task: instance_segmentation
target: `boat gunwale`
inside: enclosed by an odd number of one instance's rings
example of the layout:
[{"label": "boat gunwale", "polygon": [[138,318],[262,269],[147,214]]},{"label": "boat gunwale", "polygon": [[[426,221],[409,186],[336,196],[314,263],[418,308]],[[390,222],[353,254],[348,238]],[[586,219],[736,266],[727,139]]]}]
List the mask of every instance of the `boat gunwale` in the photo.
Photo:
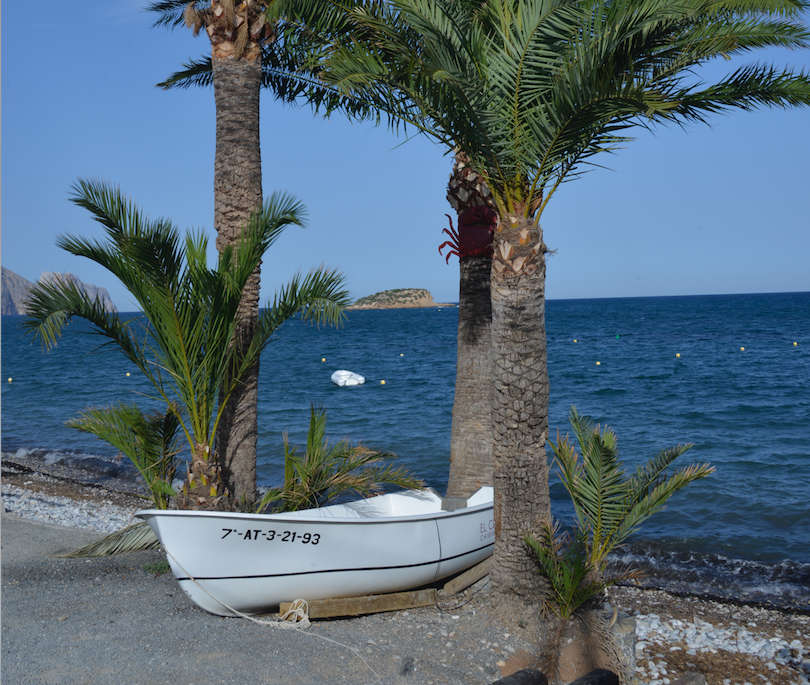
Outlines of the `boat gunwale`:
[{"label": "boat gunwale", "polygon": [[142,518],[147,516],[156,517],[220,518],[250,521],[279,521],[292,524],[297,522],[306,523],[331,524],[359,524],[364,525],[441,519],[473,514],[484,510],[493,508],[493,502],[486,502],[475,506],[426,513],[396,516],[390,516],[383,514],[378,516],[348,517],[327,517],[314,515],[306,516],[287,516],[283,514],[254,514],[242,512],[225,512],[205,511],[149,509],[136,511],[133,515]]}]

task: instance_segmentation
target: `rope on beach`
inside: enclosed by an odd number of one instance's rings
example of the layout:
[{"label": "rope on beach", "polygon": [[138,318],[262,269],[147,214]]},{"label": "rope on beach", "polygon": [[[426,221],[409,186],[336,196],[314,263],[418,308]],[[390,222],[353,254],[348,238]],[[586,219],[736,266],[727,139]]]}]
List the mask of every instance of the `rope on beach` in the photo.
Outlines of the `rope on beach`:
[{"label": "rope on beach", "polygon": [[292,602],[289,610],[277,621],[262,620],[243,613],[231,607],[207,590],[194,578],[164,546],[164,550],[167,554],[187,577],[204,592],[215,601],[238,617],[246,619],[258,625],[269,626],[282,629],[292,629],[297,631],[343,647],[354,653],[380,681],[382,677],[373,669],[357,649],[333,639],[304,630],[312,625],[308,615],[308,603],[302,599],[297,599]]},{"label": "rope on beach", "polygon": [[308,615],[308,603],[302,599],[296,599],[290,604],[290,608],[284,614],[280,616],[280,621],[292,621],[292,623],[300,622],[304,625],[309,625],[310,623]]}]

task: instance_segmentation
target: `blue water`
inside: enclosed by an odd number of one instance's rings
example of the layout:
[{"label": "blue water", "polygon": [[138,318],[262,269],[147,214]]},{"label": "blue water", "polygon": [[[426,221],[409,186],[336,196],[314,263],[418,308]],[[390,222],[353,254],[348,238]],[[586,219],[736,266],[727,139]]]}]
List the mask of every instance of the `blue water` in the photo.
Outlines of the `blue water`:
[{"label": "blue water", "polygon": [[[621,454],[630,470],[662,448],[679,443],[695,443],[680,462],[711,462],[718,472],[675,495],[666,510],[647,522],[620,558],[644,567],[654,584],[810,609],[810,293],[786,294],[549,301],[547,311],[551,435],[566,431],[569,405],[616,430]],[[335,439],[345,437],[397,453],[400,461],[441,492],[446,487],[455,370],[457,309],[434,309],[349,312],[345,326],[339,330],[309,327],[296,321],[287,324],[262,358],[259,415],[259,482],[268,485],[281,480],[282,433],[287,430],[292,444],[304,444],[311,403],[324,405],[330,434]],[[43,355],[37,342],[21,337],[21,317],[2,317],[2,451],[101,467],[114,465],[115,450],[93,438],[65,428],[63,422],[88,406],[135,399],[148,406],[150,388],[116,350],[92,352],[102,341],[81,321],[72,322],[56,351]],[[335,369],[349,369],[367,377],[365,386],[340,389],[329,381]],[[552,496],[555,514],[568,521],[571,511],[564,488],[553,479]]]}]

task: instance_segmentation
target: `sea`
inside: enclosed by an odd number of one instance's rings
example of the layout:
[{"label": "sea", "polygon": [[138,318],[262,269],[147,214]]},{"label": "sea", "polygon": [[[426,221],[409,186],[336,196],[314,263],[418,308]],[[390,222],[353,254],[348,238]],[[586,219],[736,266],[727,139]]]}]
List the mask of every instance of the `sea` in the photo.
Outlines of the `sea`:
[{"label": "sea", "polygon": [[[551,438],[567,433],[570,406],[617,433],[620,457],[628,473],[666,447],[687,443],[694,445],[673,466],[710,462],[717,472],[679,492],[613,556],[613,565],[629,565],[645,572],[641,585],[810,613],[810,293],[560,300],[546,302]],[[398,454],[397,460],[441,493],[447,485],[456,355],[457,308],[349,311],[342,328],[314,327],[297,320],[287,322],[261,358],[258,474],[260,485],[275,485],[282,479],[283,435],[293,444],[304,445],[312,405],[325,408],[328,432],[332,441],[344,438]],[[22,327],[23,317],[2,316],[2,453],[90,469],[101,481],[112,476],[137,478],[111,446],[63,425],[85,407],[132,401],[158,407],[135,367],[80,320],[71,321],[56,349],[48,353]],[[552,510],[564,525],[572,524],[572,508],[552,462]],[[338,369],[354,371],[367,379],[360,387],[337,387],[329,378]]]}]

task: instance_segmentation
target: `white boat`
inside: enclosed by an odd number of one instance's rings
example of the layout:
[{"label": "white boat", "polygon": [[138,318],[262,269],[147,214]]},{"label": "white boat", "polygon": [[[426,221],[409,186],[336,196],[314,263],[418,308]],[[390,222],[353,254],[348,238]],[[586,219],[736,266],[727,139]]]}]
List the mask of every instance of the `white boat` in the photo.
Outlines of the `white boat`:
[{"label": "white boat", "polygon": [[365,377],[359,374],[346,370],[336,370],[331,377],[331,381],[337,385],[342,387],[347,386],[355,386],[365,384]]},{"label": "white boat", "polygon": [[[466,501],[444,500],[431,490],[393,493],[342,504],[280,514],[256,514],[161,510],[141,510],[136,515],[147,521],[165,547],[169,564],[183,591],[201,608],[216,615],[233,616],[232,608],[245,614],[268,613],[282,602],[359,596],[407,590],[425,586],[474,566],[492,554],[494,543],[493,488],[483,487]],[[448,511],[448,502],[463,505]]]}]

